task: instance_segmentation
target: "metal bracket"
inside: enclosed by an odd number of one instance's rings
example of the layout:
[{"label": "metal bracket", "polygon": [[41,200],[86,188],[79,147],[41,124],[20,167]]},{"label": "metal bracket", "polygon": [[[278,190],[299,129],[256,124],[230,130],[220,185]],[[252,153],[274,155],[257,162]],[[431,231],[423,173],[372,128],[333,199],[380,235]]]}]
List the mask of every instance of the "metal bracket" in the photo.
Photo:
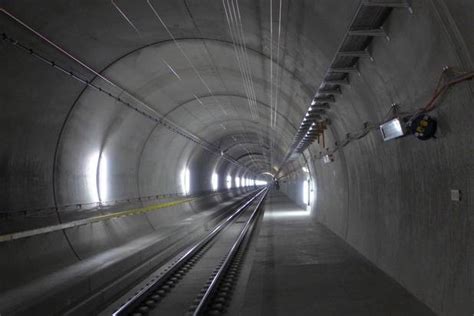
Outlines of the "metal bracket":
[{"label": "metal bracket", "polygon": [[365,50],[359,51],[342,51],[337,53],[338,56],[349,57],[368,58],[372,61],[374,61],[374,59],[367,48]]},{"label": "metal bracket", "polygon": [[387,41],[390,41],[390,37],[388,35],[385,31],[383,27],[379,27],[381,28],[369,29],[360,29],[350,30],[348,33],[349,36],[358,36],[377,37],[385,37]]},{"label": "metal bracket", "polygon": [[315,97],[314,99],[315,103],[321,102],[328,103],[335,103],[336,101],[335,96],[331,94],[328,95],[320,96]]},{"label": "metal bracket", "polygon": [[351,67],[340,67],[330,68],[328,72],[337,73],[359,73],[359,69],[358,69],[357,65],[355,65]]},{"label": "metal bracket", "polygon": [[345,78],[341,80],[324,80],[325,84],[334,85],[346,85],[346,86],[350,85],[348,78]]},{"label": "metal bracket", "polygon": [[412,4],[412,0],[402,0],[398,1],[394,0],[377,1],[373,0],[365,0],[362,4],[365,6],[381,7],[400,8],[405,8],[410,12],[408,13],[413,14]]}]

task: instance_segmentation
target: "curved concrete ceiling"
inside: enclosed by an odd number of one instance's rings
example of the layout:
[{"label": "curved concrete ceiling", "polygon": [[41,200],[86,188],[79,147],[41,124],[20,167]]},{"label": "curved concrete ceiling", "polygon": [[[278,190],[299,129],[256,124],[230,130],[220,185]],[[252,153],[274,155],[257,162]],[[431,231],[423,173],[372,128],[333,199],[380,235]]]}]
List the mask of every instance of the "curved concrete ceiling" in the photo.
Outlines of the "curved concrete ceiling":
[{"label": "curved concrete ceiling", "polygon": [[[107,165],[109,182],[107,199],[119,199],[154,191],[180,192],[177,173],[193,160],[205,162],[211,169],[220,164],[218,152],[223,150],[232,160],[244,153],[253,152],[251,142],[256,141],[269,150],[265,152],[266,165],[251,159],[240,166],[256,176],[266,170],[268,164],[277,168],[285,158],[316,83],[320,81],[339,37],[343,34],[345,26],[335,27],[330,40],[321,45],[327,34],[318,28],[312,15],[332,9],[336,4],[293,6],[283,15],[284,31],[279,38],[268,27],[268,16],[258,11],[267,9],[268,3],[239,2],[246,43],[245,59],[247,68],[243,68],[227,23],[224,7],[221,2],[146,2],[132,5],[124,1],[77,5],[51,1],[46,7],[22,3],[8,4],[1,20],[10,38],[15,38],[44,57],[88,80],[125,102],[148,114],[147,106],[180,127],[215,147],[217,154],[211,155],[201,147],[164,128],[145,115],[130,110],[115,99],[88,87],[10,47],[2,46],[2,51],[17,66],[9,69],[18,90],[23,90],[34,85],[39,93],[31,97],[8,94],[7,98],[28,112],[28,116],[43,124],[47,131],[35,124],[22,126],[22,130],[10,131],[21,139],[23,134],[35,134],[42,139],[39,143],[29,138],[22,143],[23,157],[37,157],[39,164],[34,171],[42,189],[41,193],[15,202],[13,196],[25,195],[25,189],[10,188],[8,207],[12,209],[89,202],[103,198],[90,191],[90,166],[114,158]],[[338,0],[341,9],[334,18],[347,22],[355,5]],[[241,133],[248,133],[238,150],[226,151],[227,143]],[[31,77],[34,83],[23,79],[25,72],[38,74],[42,80]],[[159,161],[173,161],[174,167],[159,168]],[[271,126],[272,108],[276,108],[276,124]],[[151,179],[166,178],[166,188]],[[90,69],[96,70],[113,85],[92,73]],[[41,108],[30,109],[30,102],[41,104]],[[246,70],[251,70],[251,83],[246,76]],[[10,152],[21,150],[14,143]],[[208,188],[196,187],[197,192]],[[274,41],[268,40],[271,31]]]},{"label": "curved concrete ceiling", "polygon": [[[0,211],[7,214],[23,214],[22,211],[51,210],[55,214],[12,223],[10,229],[58,224],[66,218],[86,216],[72,207],[129,201],[166,194],[175,195],[184,193],[182,177],[189,170],[190,195],[212,190],[211,175],[217,172],[219,188],[225,188],[227,178],[267,178],[277,173],[289,194],[300,195],[303,182],[311,181],[318,196],[312,216],[323,223],[440,314],[466,314],[468,301],[472,302],[472,202],[473,196],[472,81],[456,84],[431,113],[438,119],[438,140],[422,142],[411,136],[384,143],[375,128],[390,115],[391,105],[397,103],[403,113],[413,113],[431,99],[437,80],[447,65],[454,76],[474,69],[473,2],[464,0],[426,0],[412,1],[284,0],[281,12],[267,0],[238,0],[241,19],[237,29],[226,20],[225,1],[206,0],[90,1],[2,1],[0,12],[1,97],[0,134]],[[320,142],[313,142],[301,156],[290,151],[303,118],[321,83],[341,70],[350,72],[349,79],[324,115],[328,125]],[[357,31],[367,32],[367,24],[385,18],[383,29],[369,30],[382,36],[369,36],[367,51],[355,51],[362,56],[352,70],[342,66],[329,69],[361,4],[371,4]],[[60,241],[72,248],[65,257],[79,257],[65,233]],[[462,201],[450,200],[451,190],[464,192]],[[353,57],[342,55],[341,65],[353,61]],[[113,225],[106,237],[118,235]],[[331,153],[327,164],[318,158]],[[380,13],[377,8],[389,5],[390,9]],[[413,3],[412,10],[406,10],[406,3]],[[419,265],[424,269],[407,268]]]}]

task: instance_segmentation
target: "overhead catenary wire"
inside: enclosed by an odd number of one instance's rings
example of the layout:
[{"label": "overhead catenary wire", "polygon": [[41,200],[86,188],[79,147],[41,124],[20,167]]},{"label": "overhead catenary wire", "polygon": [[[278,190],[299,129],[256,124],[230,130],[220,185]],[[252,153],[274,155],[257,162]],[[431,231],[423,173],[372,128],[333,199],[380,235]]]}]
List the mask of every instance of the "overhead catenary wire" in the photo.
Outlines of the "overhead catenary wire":
[{"label": "overhead catenary wire", "polygon": [[[243,25],[240,12],[238,1],[226,0],[222,0],[222,2],[226,19],[233,45],[235,57],[241,74],[244,89],[247,99],[251,116],[254,121],[258,121],[259,117],[257,107],[256,95],[252,77],[252,73],[250,65],[249,58],[244,37]],[[257,165],[257,164],[251,155],[252,164]],[[249,153],[249,150],[244,146],[241,147]],[[261,138],[261,135],[257,134]]]},{"label": "overhead catenary wire", "polygon": [[[272,93],[275,92],[275,97],[272,96],[272,101],[273,103],[271,109],[272,113],[271,118],[271,128],[273,131],[271,134],[271,160],[272,166],[274,163],[274,151],[276,132],[277,122],[278,104],[280,88],[280,80],[281,66],[278,66],[276,72],[276,86],[274,90],[272,86]],[[277,65],[281,65],[280,56],[280,44],[282,20],[282,0],[279,0],[278,26],[277,47],[277,55],[276,59]],[[271,38],[271,47],[273,47],[273,35]],[[273,60],[271,60],[272,68],[273,66]]]},{"label": "overhead catenary wire", "polygon": [[236,19],[240,37],[241,45],[242,49],[244,53],[244,59],[245,65],[250,83],[251,90],[254,104],[255,107],[256,105],[256,98],[255,87],[253,81],[253,77],[248,54],[247,47],[244,36],[243,25],[238,0],[235,0],[235,7]]},{"label": "overhead catenary wire", "polygon": [[242,78],[245,91],[249,105],[250,112],[253,120],[258,121],[258,113],[256,109],[256,103],[255,88],[254,90],[252,75],[244,38],[240,12],[237,0],[235,3],[231,0],[224,0],[222,1],[226,18],[234,48],[234,51]]},{"label": "overhead catenary wire", "polygon": [[[197,69],[197,68],[186,53],[174,35],[168,27],[158,12],[156,8],[151,2],[151,0],[147,0],[147,3],[154,15],[158,20],[171,38],[178,49],[183,56],[186,60],[204,86],[212,97],[215,104],[219,106],[225,115],[228,115],[227,111],[224,108],[220,102],[216,98],[214,93]],[[212,112],[211,115],[215,115]],[[255,110],[252,112],[255,113]],[[175,71],[172,72],[175,73]]]},{"label": "overhead catenary wire", "polygon": [[159,21],[165,30],[171,38],[178,49],[183,56],[191,67],[201,82],[205,87],[209,93],[213,98],[216,105],[219,106],[225,115],[229,115],[220,103],[216,98],[213,92],[210,88],[206,81],[205,81],[200,73],[190,59],[182,47],[163,20],[156,9],[153,5],[150,0],[147,0],[147,3],[155,16]]},{"label": "overhead catenary wire", "polygon": [[[2,33],[2,39],[32,56],[49,65],[68,76],[89,87],[116,100],[118,103],[130,108],[139,114],[163,126],[169,130],[199,145],[212,154],[221,156],[220,149],[188,131],[180,127],[160,114],[150,106],[139,99],[129,92],[114,83],[104,76],[98,73],[90,67],[61,48],[57,45],[22,22],[20,23],[33,32],[57,49],[64,53],[68,57],[72,59],[114,88],[118,89],[122,92],[115,94],[108,90],[72,71],[67,69],[56,62],[47,58],[33,50],[33,49],[8,36],[6,33]],[[223,158],[233,164],[246,168],[246,166],[239,163],[231,157],[224,155]],[[123,97],[119,97],[122,93],[132,100],[138,103],[140,106],[135,105],[128,101]],[[8,12],[1,8],[0,8],[0,12]],[[15,17],[15,21],[21,21]]]},{"label": "overhead catenary wire", "polygon": [[[147,0],[147,3],[153,12],[154,15],[159,21],[174,43],[193,70],[196,75],[204,86],[213,99],[215,104],[219,106],[225,115],[229,114],[227,112],[222,105],[217,99],[214,93],[197,69],[197,68],[186,53],[182,47],[176,39],[176,38],[159,14],[157,10],[149,0]],[[170,67],[173,73],[181,80],[178,74]],[[203,105],[203,103],[197,98],[200,104]],[[210,112],[211,115],[215,117],[214,113]]]},{"label": "overhead catenary wire", "polygon": [[[247,99],[250,112],[252,119],[254,116],[252,108],[250,92],[246,76],[244,73],[243,65],[241,61],[241,57],[239,51],[238,45],[236,41],[235,28],[232,17],[230,13],[231,8],[229,3],[224,0],[221,1],[223,5],[227,23],[229,30],[229,34],[231,35],[231,39],[233,44],[234,53],[236,58],[238,68],[242,78],[244,91]],[[248,151],[246,147],[243,149]]]},{"label": "overhead catenary wire", "polygon": [[[246,64],[248,71],[250,81],[250,85],[253,98],[253,105],[255,113],[256,118],[255,122],[259,120],[259,113],[257,107],[257,97],[255,91],[255,84],[254,86],[252,71],[250,65],[250,61],[246,43],[245,44],[244,37],[243,26],[238,0],[234,0],[236,1],[236,6],[238,17],[239,26],[240,30],[242,47],[244,51]],[[258,136],[263,147],[264,142],[263,135],[259,134],[258,135]],[[265,152],[264,156],[268,159]]]},{"label": "overhead catenary wire", "polygon": [[[279,83],[280,79],[281,67],[277,67],[276,81],[275,102],[273,110],[274,112],[272,126],[274,130],[276,128],[277,118],[278,103],[279,95],[279,89],[280,85]],[[276,60],[278,65],[282,64],[281,63],[280,58],[280,46],[281,28],[282,22],[281,24],[282,14],[282,0],[280,0],[279,3],[279,16],[278,27],[277,48],[277,56]]]},{"label": "overhead catenary wire", "polygon": [[250,65],[249,57],[246,43],[244,37],[243,25],[241,17],[240,10],[238,3],[238,0],[235,0],[236,6],[235,4],[236,9],[235,11],[237,15],[238,28],[240,36],[241,46],[244,54],[244,58],[245,66],[247,70],[247,75],[249,80],[252,98],[252,104],[254,109],[255,116],[255,120],[258,121],[259,115],[257,109],[256,95],[252,72]]},{"label": "overhead catenary wire", "polygon": [[270,0],[270,5],[269,3],[270,9],[270,39],[270,90],[270,104],[271,108],[270,117],[270,127],[272,127],[273,117],[274,113],[273,108],[274,105],[273,100],[273,0]]},{"label": "overhead catenary wire", "polygon": [[270,41],[269,45],[270,49],[270,86],[270,122],[268,132],[268,136],[270,140],[270,154],[271,160],[270,162],[273,167],[273,156],[274,140],[272,134],[272,128],[274,111],[273,110],[274,105],[273,100],[273,0],[270,0],[269,7],[269,19],[270,37]]},{"label": "overhead catenary wire", "polygon": [[[158,13],[155,7],[151,4],[150,0],[146,0],[149,6],[153,12],[155,16],[160,22],[179,50],[193,70],[199,79],[208,91],[214,100],[215,104],[219,106],[225,115],[227,115],[227,113],[220,102],[219,103],[209,86],[185,52],[181,46],[177,41],[176,38],[169,29],[161,17]],[[113,0],[111,0],[112,5],[117,9],[122,16],[128,23],[137,33],[141,38],[141,33],[131,20],[125,13]],[[177,72],[163,59],[162,60],[174,75],[180,80],[182,80]],[[203,103],[196,97],[200,104]],[[219,153],[221,151],[218,149]]]},{"label": "overhead catenary wire", "polygon": [[227,0],[222,0],[223,5],[226,18],[229,29],[229,33],[231,36],[232,41],[235,55],[239,69],[243,82],[244,91],[246,95],[248,102],[250,112],[253,118],[253,113],[251,101],[251,97],[249,88],[246,75],[244,71],[238,46],[235,33],[235,28],[232,17],[230,13],[230,5]]},{"label": "overhead catenary wire", "polygon": [[[252,106],[254,114],[254,120],[258,123],[259,115],[257,105],[255,87],[253,80],[253,76],[252,71],[250,66],[249,55],[247,49],[247,47],[244,36],[243,25],[238,0],[235,0],[235,11],[237,24],[240,36],[240,41],[241,45],[240,46],[243,52],[244,65],[246,69],[247,75],[249,81],[250,89],[252,100]],[[263,139],[261,135],[257,134],[259,137],[262,144],[263,144]],[[251,158],[256,165],[255,160],[252,155]]]},{"label": "overhead catenary wire", "polygon": [[[158,20],[171,38],[178,49],[183,56],[191,67],[199,79],[205,87],[213,99],[215,104],[219,106],[225,115],[228,115],[227,111],[224,108],[220,102],[216,98],[214,93],[197,69],[197,68],[186,53],[174,35],[168,27],[158,12],[156,8],[151,2],[150,0],[147,0],[147,3],[154,15]],[[255,113],[254,109],[251,113]],[[213,112],[210,114],[214,116]]]}]

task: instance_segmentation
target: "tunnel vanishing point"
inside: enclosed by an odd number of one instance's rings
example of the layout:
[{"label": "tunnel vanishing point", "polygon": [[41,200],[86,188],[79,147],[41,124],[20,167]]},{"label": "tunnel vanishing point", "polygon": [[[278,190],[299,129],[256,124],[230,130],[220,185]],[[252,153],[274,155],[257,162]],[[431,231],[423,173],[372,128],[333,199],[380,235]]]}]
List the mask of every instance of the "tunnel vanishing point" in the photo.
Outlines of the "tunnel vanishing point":
[{"label": "tunnel vanishing point", "polygon": [[0,9],[0,315],[393,315],[423,315],[474,316],[474,1],[468,0],[72,0],[1,0]]}]

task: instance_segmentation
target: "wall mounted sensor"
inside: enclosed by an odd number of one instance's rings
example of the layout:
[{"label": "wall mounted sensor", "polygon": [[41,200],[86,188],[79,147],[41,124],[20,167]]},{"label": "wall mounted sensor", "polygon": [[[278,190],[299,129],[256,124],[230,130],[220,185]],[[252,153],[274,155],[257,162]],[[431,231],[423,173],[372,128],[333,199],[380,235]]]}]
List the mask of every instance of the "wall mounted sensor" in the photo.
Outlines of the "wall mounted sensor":
[{"label": "wall mounted sensor", "polygon": [[435,138],[435,135],[437,127],[437,121],[432,117],[426,114],[421,114],[411,121],[408,124],[414,136],[421,140],[427,140],[431,138]]}]

